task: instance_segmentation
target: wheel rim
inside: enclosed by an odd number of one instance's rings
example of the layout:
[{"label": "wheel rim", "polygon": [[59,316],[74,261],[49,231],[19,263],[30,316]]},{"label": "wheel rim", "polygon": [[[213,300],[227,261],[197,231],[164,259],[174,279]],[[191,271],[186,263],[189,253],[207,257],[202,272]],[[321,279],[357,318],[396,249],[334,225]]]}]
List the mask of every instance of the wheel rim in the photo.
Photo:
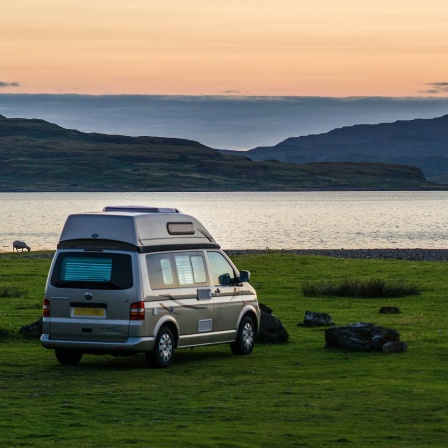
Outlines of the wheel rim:
[{"label": "wheel rim", "polygon": [[173,346],[171,338],[169,334],[165,333],[161,336],[159,343],[158,350],[160,358],[163,362],[165,362],[169,361],[172,355],[173,350]]},{"label": "wheel rim", "polygon": [[243,328],[242,335],[242,339],[243,345],[246,350],[249,350],[252,346],[254,342],[254,332],[251,324],[247,322],[244,326]]}]

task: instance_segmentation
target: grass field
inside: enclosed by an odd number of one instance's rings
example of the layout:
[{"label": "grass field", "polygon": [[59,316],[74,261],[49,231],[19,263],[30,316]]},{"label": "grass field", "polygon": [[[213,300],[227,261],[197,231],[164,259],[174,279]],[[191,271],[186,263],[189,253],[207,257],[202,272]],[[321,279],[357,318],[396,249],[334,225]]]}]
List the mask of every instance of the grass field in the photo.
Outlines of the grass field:
[{"label": "grass field", "polygon": [[[0,301],[0,397],[0,446],[73,447],[111,447],[122,446],[145,447],[261,447],[284,446],[319,447],[446,447],[448,440],[448,326],[447,321],[448,263],[374,260],[354,260],[280,254],[233,256],[238,268],[251,270],[252,284],[257,288],[260,302],[270,306],[289,332],[291,341],[283,345],[257,345],[251,356],[234,357],[227,346],[176,351],[174,365],[167,369],[154,370],[148,369],[143,355],[126,358],[85,356],[76,367],[58,365],[52,351],[43,349],[38,341],[27,339],[18,334],[19,327],[39,319],[49,261],[24,255],[0,254],[0,263]],[[338,326],[363,320],[394,328],[408,344],[408,352],[396,354],[354,352],[324,349],[324,329],[299,327],[306,310],[330,313]],[[420,287],[421,294],[393,299],[365,299],[318,297],[304,297],[301,288],[303,282],[340,280],[346,278],[381,278],[388,281],[405,280]],[[394,315],[378,314],[380,306],[398,306],[402,313]]]}]

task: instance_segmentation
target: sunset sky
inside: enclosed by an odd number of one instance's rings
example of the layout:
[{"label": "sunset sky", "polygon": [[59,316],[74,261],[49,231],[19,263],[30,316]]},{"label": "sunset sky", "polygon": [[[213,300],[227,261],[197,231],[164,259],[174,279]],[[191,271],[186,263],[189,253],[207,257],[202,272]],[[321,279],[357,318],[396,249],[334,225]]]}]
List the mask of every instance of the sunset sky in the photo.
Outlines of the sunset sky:
[{"label": "sunset sky", "polygon": [[0,20],[0,93],[64,93],[98,95],[114,94],[186,95],[301,96],[347,97],[352,96],[425,96],[446,97],[448,93],[448,0],[234,0],[219,1],[203,0],[38,0],[2,1]]}]

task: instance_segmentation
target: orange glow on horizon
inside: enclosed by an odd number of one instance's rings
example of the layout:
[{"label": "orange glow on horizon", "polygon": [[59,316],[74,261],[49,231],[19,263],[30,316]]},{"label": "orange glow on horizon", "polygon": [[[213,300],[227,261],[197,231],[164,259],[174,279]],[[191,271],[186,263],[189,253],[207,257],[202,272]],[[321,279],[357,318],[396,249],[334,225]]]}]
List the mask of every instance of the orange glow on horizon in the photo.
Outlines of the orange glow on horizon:
[{"label": "orange glow on horizon", "polygon": [[167,0],[163,2],[140,0],[125,3],[117,0],[84,0],[61,2],[54,0],[17,0],[3,6],[0,18],[2,69],[0,73],[0,93],[155,94],[180,95],[219,95],[234,94],[252,96],[446,96],[448,92],[448,3],[444,0],[407,0],[364,2],[352,0],[317,0],[311,4],[294,0],[230,0],[221,4],[204,0]]}]

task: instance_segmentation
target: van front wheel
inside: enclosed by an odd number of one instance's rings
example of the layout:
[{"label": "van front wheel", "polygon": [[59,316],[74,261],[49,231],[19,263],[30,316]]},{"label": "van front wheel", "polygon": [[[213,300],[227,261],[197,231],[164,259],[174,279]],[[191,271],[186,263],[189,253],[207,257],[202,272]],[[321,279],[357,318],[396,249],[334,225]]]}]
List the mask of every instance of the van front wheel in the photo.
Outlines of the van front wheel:
[{"label": "van front wheel", "polygon": [[167,326],[163,326],[160,330],[156,338],[154,348],[152,352],[146,353],[146,359],[150,366],[158,368],[168,367],[173,361],[174,353],[174,349],[175,345],[173,335],[171,331]]},{"label": "van front wheel", "polygon": [[78,364],[81,359],[83,355],[83,352],[78,350],[57,348],[56,350],[55,348],[55,354],[57,359],[60,364],[67,365],[74,365]]},{"label": "van front wheel", "polygon": [[234,355],[248,355],[252,352],[255,342],[255,329],[253,321],[249,316],[245,316],[242,320],[239,327],[236,341],[230,344],[231,350]]}]

